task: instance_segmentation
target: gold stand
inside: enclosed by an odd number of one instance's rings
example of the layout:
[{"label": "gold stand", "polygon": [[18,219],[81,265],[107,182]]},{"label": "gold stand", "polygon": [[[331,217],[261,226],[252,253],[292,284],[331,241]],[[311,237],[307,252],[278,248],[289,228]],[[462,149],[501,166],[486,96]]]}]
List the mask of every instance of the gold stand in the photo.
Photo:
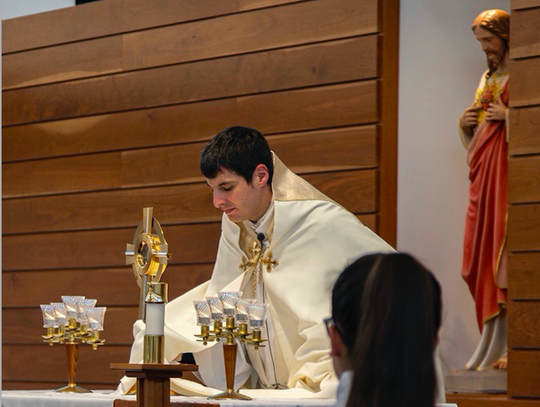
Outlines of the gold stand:
[{"label": "gold stand", "polygon": [[227,390],[211,396],[207,398],[213,400],[225,399],[252,400],[251,398],[240,393],[234,390],[234,383],[236,364],[237,347],[238,347],[237,343],[232,338],[228,337],[227,342],[223,346]]},{"label": "gold stand", "polygon": [[54,390],[55,392],[76,393],[91,393],[91,391],[82,387],[76,385],[75,379],[78,357],[78,344],[74,343],[66,343],[67,366],[68,372],[68,385]]}]

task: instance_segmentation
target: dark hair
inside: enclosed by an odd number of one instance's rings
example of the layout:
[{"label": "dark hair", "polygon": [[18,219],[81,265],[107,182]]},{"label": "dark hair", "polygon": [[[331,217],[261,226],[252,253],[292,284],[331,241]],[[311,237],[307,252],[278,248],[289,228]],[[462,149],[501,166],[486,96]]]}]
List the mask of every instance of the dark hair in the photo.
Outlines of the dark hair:
[{"label": "dark hair", "polygon": [[355,349],[353,356],[354,377],[346,407],[433,407],[436,399],[437,384],[435,372],[434,353],[438,330],[441,323],[441,289],[434,276],[409,254],[392,253],[381,255],[372,268],[367,278],[360,306],[360,317]]},{"label": "dark hair", "polygon": [[269,174],[268,185],[271,185],[273,174],[273,158],[268,144],[266,140],[260,132],[252,128],[240,126],[233,126],[221,131],[213,137],[203,150],[200,157],[200,169],[203,175],[207,178],[212,179],[216,177],[221,169],[225,168],[236,173],[244,178],[250,185],[256,167],[260,164],[264,164],[268,168]]},{"label": "dark hair", "polygon": [[366,281],[370,271],[378,259],[384,255],[381,254],[373,254],[363,256],[345,268],[336,281],[332,291],[332,318],[336,328],[350,356],[354,351],[360,318],[360,305],[362,301],[362,296]]}]

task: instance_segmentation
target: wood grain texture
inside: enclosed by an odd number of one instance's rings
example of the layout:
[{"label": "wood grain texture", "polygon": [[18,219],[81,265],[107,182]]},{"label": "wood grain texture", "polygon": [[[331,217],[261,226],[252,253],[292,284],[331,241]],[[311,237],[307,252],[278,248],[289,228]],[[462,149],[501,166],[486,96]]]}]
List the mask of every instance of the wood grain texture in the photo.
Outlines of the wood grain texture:
[{"label": "wood grain texture", "polygon": [[[355,83],[281,92],[220,100],[80,118],[4,128],[2,135],[2,146],[3,162],[105,151],[146,147],[206,140],[224,128],[239,123],[256,128],[264,134],[283,133],[303,130],[362,124],[377,121],[377,105],[375,89],[370,83]],[[117,137],[127,133],[130,137]]]},{"label": "wood grain texture", "polygon": [[540,400],[532,400],[514,399],[508,398],[506,394],[480,394],[458,393],[446,393],[446,402],[456,404],[460,407],[540,407]]},{"label": "wood grain texture", "polygon": [[[154,29],[101,38],[8,55],[3,58],[3,78],[2,85],[4,90],[41,84],[85,78],[101,75],[149,68],[253,52],[372,33],[376,32],[377,26],[376,3],[351,0],[320,0],[243,13]],[[376,47],[376,36],[371,38],[372,46]],[[311,24],[296,24],[307,19]],[[371,62],[376,63],[375,57]]]},{"label": "wood grain texture", "polygon": [[540,205],[518,205],[509,207],[508,233],[507,238],[507,246],[510,251],[523,251],[540,250]]},{"label": "wood grain texture", "polygon": [[[91,191],[139,186],[151,186],[205,181],[199,169],[199,156],[206,142],[183,145],[90,155],[83,158],[77,156],[53,159],[2,164],[2,172],[3,198],[74,192]],[[281,135],[267,138],[272,149],[296,173],[333,171],[373,167],[377,165],[376,137],[375,126],[360,127]]]},{"label": "wood grain texture", "polygon": [[[40,381],[42,380],[30,381],[2,380],[2,390],[52,390],[67,384],[67,377],[65,380],[51,381]],[[115,390],[119,383],[109,383],[89,382],[77,380],[77,384],[90,390]],[[132,405],[134,407],[138,407],[135,400]]]},{"label": "wood grain texture", "polygon": [[397,243],[397,187],[398,137],[398,97],[399,57],[399,0],[383,0],[379,2],[380,12],[379,18],[382,23],[382,30],[384,34],[380,35],[380,44],[378,56],[380,67],[380,78],[382,85],[379,89],[380,94],[379,98],[381,107],[379,128],[380,140],[379,146],[380,168],[380,185],[378,198],[379,202],[380,220],[378,231],[382,238],[395,247]]},{"label": "wood grain texture", "polygon": [[510,203],[517,203],[540,202],[540,156],[527,156],[525,157],[510,157],[509,162],[508,199]]},{"label": "wood grain texture", "polygon": [[508,305],[508,346],[513,349],[526,348],[540,350],[540,337],[538,334],[540,331],[540,301],[511,301]]},{"label": "wood grain texture", "polygon": [[511,59],[515,59],[538,56],[540,55],[540,2],[539,7],[535,8],[512,12],[511,23],[510,54]]},{"label": "wood grain texture", "polygon": [[[126,267],[124,254],[126,243],[131,243],[140,219],[134,221],[130,227],[121,229],[81,231],[77,232],[3,236],[2,240],[3,264],[3,271],[24,270],[38,270],[76,268],[90,269],[95,268]],[[168,225],[162,224],[172,257],[169,264],[212,263],[215,259],[220,233],[220,223],[216,223],[181,225]],[[154,215],[160,220],[159,211],[154,208]],[[97,243],[99,250],[97,255],[92,249]],[[23,249],[32,255],[20,256]],[[142,207],[136,211],[142,220]]]},{"label": "wood grain texture", "polygon": [[[15,381],[30,380],[32,381],[59,382],[67,381],[66,354],[65,347],[61,345],[50,347],[46,344],[36,345],[2,345],[2,380]],[[94,352],[89,345],[79,346],[79,357],[76,378],[76,382],[118,383],[122,376],[121,372],[110,370],[109,366],[110,362],[123,362],[129,360],[130,346],[102,346]]]},{"label": "wood grain texture", "polygon": [[514,10],[519,10],[529,8],[540,7],[540,0],[512,0],[511,3],[511,9]]},{"label": "wood grain texture", "polygon": [[512,77],[516,77],[520,79],[512,82],[512,95],[510,101],[510,107],[523,107],[531,105],[540,104],[540,77],[536,74],[540,69],[540,58],[537,57],[510,61],[510,70],[512,73]]},{"label": "wood grain texture", "polygon": [[540,398],[540,376],[537,374],[540,370],[540,351],[509,350],[508,377],[508,388],[507,392],[510,397],[514,396]]},{"label": "wood grain texture", "polygon": [[[173,24],[197,20],[282,4],[291,3],[301,0],[237,0],[224,2],[220,0],[177,0],[173,2],[165,0],[132,0],[128,3],[121,0],[111,0],[106,2],[98,2],[60,9],[45,13],[6,20],[3,22],[2,49],[3,54],[24,50],[83,40],[93,38]],[[62,25],[58,26],[57,21],[63,21]]]},{"label": "wood grain texture", "polygon": [[375,214],[365,214],[363,215],[357,215],[358,219],[367,227],[369,228],[376,233],[377,233],[378,227],[377,223],[378,216]]},{"label": "wood grain texture", "polygon": [[[137,225],[140,220],[140,208],[153,206],[155,215],[163,225],[220,221],[222,212],[213,207],[211,192],[205,182],[196,184],[176,185],[165,187],[141,188],[106,192],[86,193],[70,195],[15,199],[4,201],[2,206],[3,220],[3,233],[8,234],[53,231],[60,231],[102,228],[115,228]],[[314,174],[303,176],[310,183],[354,213],[376,212],[376,172],[372,170],[349,171]]]},{"label": "wood grain texture", "polygon": [[512,132],[512,136],[509,143],[509,155],[516,155],[540,153],[540,107],[526,107],[528,108],[511,109],[510,114],[510,127]]},{"label": "wood grain texture", "polygon": [[[377,75],[372,62],[376,55],[376,49],[372,47],[369,38],[356,38],[258,53],[164,67],[90,79],[7,91],[3,92],[3,125],[11,125],[61,119],[204,100],[282,90],[373,78]],[[38,109],[31,107],[38,105],[44,108]],[[79,95],[85,95],[82,101]]]},{"label": "wood grain texture", "polygon": [[[131,266],[127,265],[121,268],[58,270],[14,272],[2,272],[2,295],[4,308],[35,307],[39,312],[39,304],[45,304],[54,301],[67,293],[79,293],[89,298],[96,298],[99,304],[105,306],[139,306],[139,290]],[[209,279],[213,269],[213,264],[180,265],[169,265],[161,279],[169,284],[169,298],[175,298]],[[113,287],[114,295],[105,295],[104,288]],[[173,251],[172,256],[177,257]],[[214,259],[216,253],[212,253]],[[22,291],[25,295],[19,295]]]},{"label": "wood grain texture", "polygon": [[508,293],[510,299],[540,299],[540,253],[528,253],[510,254],[508,258]]}]

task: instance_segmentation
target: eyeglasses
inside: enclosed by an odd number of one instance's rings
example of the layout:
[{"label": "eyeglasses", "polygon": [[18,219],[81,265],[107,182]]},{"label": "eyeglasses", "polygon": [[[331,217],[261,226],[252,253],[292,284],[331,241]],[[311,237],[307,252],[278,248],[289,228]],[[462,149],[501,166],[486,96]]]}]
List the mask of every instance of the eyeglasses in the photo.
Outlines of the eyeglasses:
[{"label": "eyeglasses", "polygon": [[329,328],[331,326],[335,326],[335,325],[334,321],[332,317],[327,317],[323,319],[323,321],[325,324],[328,335],[330,335]]}]

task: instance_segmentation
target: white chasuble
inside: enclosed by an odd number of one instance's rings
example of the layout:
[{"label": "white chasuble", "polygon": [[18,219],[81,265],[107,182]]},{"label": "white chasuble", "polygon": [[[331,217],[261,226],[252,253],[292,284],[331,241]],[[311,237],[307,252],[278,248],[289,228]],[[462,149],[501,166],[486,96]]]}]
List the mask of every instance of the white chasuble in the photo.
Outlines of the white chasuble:
[{"label": "white chasuble", "polygon": [[[239,267],[250,255],[246,251],[256,235],[250,225],[233,223],[223,214],[222,231],[215,267],[210,280],[167,304],[165,322],[165,359],[170,362],[182,352],[192,352],[199,366],[200,375],[209,386],[221,385],[219,389],[180,379],[171,379],[171,389],[183,395],[210,395],[225,390],[223,355],[215,342],[204,346],[193,335],[199,333],[193,302],[215,294],[220,291],[243,291],[243,298],[255,298],[268,304],[269,323],[262,332],[271,342],[257,351],[243,344],[238,347],[236,387],[245,382],[250,374],[257,374],[261,385],[268,389],[242,389],[242,393],[252,397],[277,397],[281,398],[302,397],[334,398],[338,381],[332,367],[329,341],[323,319],[331,314],[331,289],[340,272],[349,264],[362,255],[375,252],[387,252],[395,250],[363,224],[352,214],[317,190],[304,180],[293,173],[274,155],[275,165],[272,187],[274,208],[273,225],[267,234],[265,257],[270,254],[277,264],[269,268],[263,266],[262,279],[256,286],[255,296],[252,291],[254,274],[251,267],[244,271]],[[142,359],[142,345],[144,334],[144,323],[139,320],[134,325],[134,341],[130,359],[130,363],[140,363]],[[134,379],[123,378],[119,390],[126,393],[134,384]]]}]

